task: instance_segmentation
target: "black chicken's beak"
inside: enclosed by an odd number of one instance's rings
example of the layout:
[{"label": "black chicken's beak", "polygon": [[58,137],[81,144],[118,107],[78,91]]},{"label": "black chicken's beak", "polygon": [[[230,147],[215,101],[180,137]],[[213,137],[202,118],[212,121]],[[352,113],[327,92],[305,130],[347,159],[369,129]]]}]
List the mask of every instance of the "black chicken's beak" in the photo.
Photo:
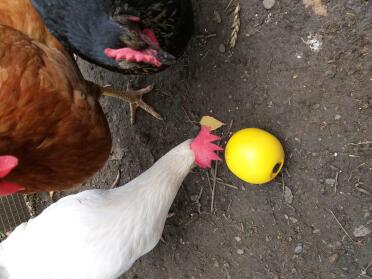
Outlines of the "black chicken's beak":
[{"label": "black chicken's beak", "polygon": [[171,54],[158,48],[159,49],[156,49],[157,52],[156,57],[162,64],[167,65],[171,65],[176,63],[176,58]]}]

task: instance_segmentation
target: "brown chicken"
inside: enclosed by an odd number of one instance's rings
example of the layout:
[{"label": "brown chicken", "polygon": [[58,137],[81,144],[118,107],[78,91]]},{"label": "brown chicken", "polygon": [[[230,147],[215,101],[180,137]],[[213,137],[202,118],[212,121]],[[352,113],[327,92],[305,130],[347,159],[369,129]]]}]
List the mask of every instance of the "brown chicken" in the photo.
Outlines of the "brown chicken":
[{"label": "brown chicken", "polygon": [[19,164],[7,177],[8,181],[16,183],[25,188],[24,192],[62,190],[82,182],[102,167],[109,155],[111,147],[111,140],[109,128],[104,114],[97,100],[100,93],[96,87],[84,81],[81,76],[73,61],[55,48],[50,48],[37,41],[33,41],[28,37],[20,32],[1,24],[0,29],[0,153],[12,155],[18,158]]},{"label": "brown chicken", "polygon": [[16,192],[58,191],[72,187],[83,182],[101,168],[107,159],[111,149],[111,137],[107,121],[98,101],[100,94],[106,94],[120,98],[131,103],[132,115],[138,106],[156,115],[155,111],[141,100],[141,96],[152,89],[148,88],[137,91],[131,91],[125,94],[105,90],[94,84],[84,80],[75,62],[56,39],[49,33],[28,0],[2,0],[0,6],[0,155],[14,155],[19,163],[5,179],[9,182],[17,184],[21,187],[5,194]]}]

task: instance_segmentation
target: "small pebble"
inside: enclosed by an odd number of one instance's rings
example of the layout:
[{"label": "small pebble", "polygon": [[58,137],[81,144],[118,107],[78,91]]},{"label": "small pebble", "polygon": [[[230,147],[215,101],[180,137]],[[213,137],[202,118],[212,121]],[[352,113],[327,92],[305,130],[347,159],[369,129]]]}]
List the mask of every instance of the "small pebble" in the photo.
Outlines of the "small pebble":
[{"label": "small pebble", "polygon": [[293,200],[293,195],[291,189],[289,187],[285,186],[284,189],[284,198],[286,203],[291,204],[292,204]]},{"label": "small pebble", "polygon": [[199,195],[197,194],[192,195],[190,197],[191,201],[196,202],[198,199]]},{"label": "small pebble", "polygon": [[318,104],[315,104],[311,107],[315,110],[320,108],[320,104],[316,103]]},{"label": "small pebble", "polygon": [[273,8],[273,7],[275,4],[275,0],[264,0],[263,3],[263,5],[265,9],[269,9]]},{"label": "small pebble", "polygon": [[342,245],[343,244],[339,241],[336,241],[338,242],[328,244],[327,247],[330,249],[339,249]]},{"label": "small pebble", "polygon": [[364,237],[370,234],[371,232],[371,230],[363,225],[360,226],[354,229],[353,234],[356,237]]},{"label": "small pebble", "polygon": [[295,224],[296,223],[299,221],[297,219],[293,217],[289,217],[290,221]]},{"label": "small pebble", "polygon": [[235,239],[238,243],[239,242],[241,241],[241,238],[238,236],[236,236]]},{"label": "small pebble", "polygon": [[224,53],[225,53],[226,49],[225,45],[224,44],[220,44],[219,47],[219,52]]},{"label": "small pebble", "polygon": [[319,234],[320,233],[320,229],[315,229],[311,232],[314,234]]},{"label": "small pebble", "polygon": [[336,263],[339,257],[340,256],[336,253],[334,254],[332,254],[328,259],[331,264],[332,264]]},{"label": "small pebble", "polygon": [[214,18],[213,18],[215,22],[219,23],[223,22],[222,21],[221,17],[218,11],[214,11]]},{"label": "small pebble", "polygon": [[244,250],[240,249],[236,249],[238,250],[236,251],[238,255],[243,255],[244,254]]},{"label": "small pebble", "polygon": [[336,71],[334,70],[329,70],[325,72],[324,76],[328,78],[334,78],[336,75]]},{"label": "small pebble", "polygon": [[299,254],[303,252],[303,245],[304,244],[301,243],[297,244],[297,245],[294,251],[296,254]]},{"label": "small pebble", "polygon": [[341,115],[337,114],[336,114],[334,118],[336,120],[340,120],[341,119]]},{"label": "small pebble", "polygon": [[328,185],[334,185],[335,183],[335,179],[331,178],[327,178],[326,180],[325,178],[325,183]]}]

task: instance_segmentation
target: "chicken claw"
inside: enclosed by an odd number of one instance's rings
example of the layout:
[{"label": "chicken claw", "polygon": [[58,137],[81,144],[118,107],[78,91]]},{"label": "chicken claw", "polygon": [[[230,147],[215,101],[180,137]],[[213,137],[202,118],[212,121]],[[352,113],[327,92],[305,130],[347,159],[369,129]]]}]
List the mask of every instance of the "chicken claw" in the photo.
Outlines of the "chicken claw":
[{"label": "chicken claw", "polygon": [[134,90],[128,82],[127,88],[125,92],[118,92],[113,90],[109,88],[102,88],[103,95],[108,96],[115,97],[123,100],[129,103],[130,107],[130,123],[133,125],[135,121],[135,116],[137,108],[141,108],[147,112],[154,117],[160,120],[164,120],[163,119],[160,114],[155,111],[155,109],[142,100],[142,96],[152,91],[155,85],[150,85],[144,88],[138,90]]}]

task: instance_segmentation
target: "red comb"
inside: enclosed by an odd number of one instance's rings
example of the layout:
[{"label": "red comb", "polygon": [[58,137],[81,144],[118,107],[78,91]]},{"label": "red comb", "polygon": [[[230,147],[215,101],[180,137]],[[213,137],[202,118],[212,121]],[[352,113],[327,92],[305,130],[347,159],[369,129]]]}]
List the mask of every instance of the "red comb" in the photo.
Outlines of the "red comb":
[{"label": "red comb", "polygon": [[193,151],[195,155],[195,162],[199,167],[204,168],[210,168],[213,160],[221,160],[215,151],[219,151],[224,150],[218,145],[211,143],[220,139],[220,137],[215,135],[211,134],[210,129],[206,126],[201,126],[201,130],[197,136],[192,142],[190,146]]}]

